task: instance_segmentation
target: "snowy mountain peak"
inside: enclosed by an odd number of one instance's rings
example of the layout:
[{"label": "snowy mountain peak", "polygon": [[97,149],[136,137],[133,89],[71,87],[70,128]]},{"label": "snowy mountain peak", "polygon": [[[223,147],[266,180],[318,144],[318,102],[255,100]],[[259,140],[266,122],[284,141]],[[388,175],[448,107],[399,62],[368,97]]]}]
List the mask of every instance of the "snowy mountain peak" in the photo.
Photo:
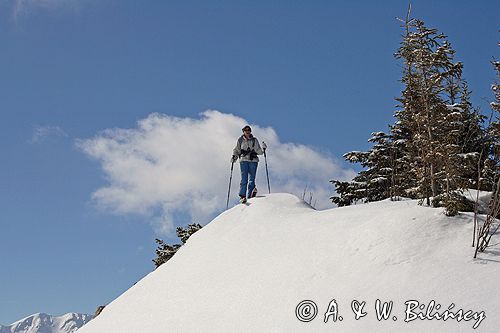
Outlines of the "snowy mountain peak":
[{"label": "snowy mountain peak", "polygon": [[92,319],[92,316],[87,314],[69,313],[59,316],[54,316],[43,313],[37,313],[20,320],[8,326],[0,326],[0,333],[70,333],[74,332]]},{"label": "snowy mountain peak", "polygon": [[[494,288],[500,275],[500,246],[497,242],[480,260],[472,260],[474,249],[470,246],[473,229],[473,213],[462,213],[455,217],[446,217],[442,208],[421,207],[414,200],[386,201],[319,211],[313,209],[295,196],[284,194],[274,194],[250,199],[248,205],[240,204],[224,212],[192,236],[173,258],[148,275],[107,306],[99,316],[80,329],[78,333],[241,332],[330,332],[335,331],[354,332],[473,332],[475,324],[478,332],[497,332],[500,318],[500,295]],[[392,313],[384,320],[375,309],[387,308],[390,301]],[[454,317],[447,320],[442,319],[446,311]]]}]

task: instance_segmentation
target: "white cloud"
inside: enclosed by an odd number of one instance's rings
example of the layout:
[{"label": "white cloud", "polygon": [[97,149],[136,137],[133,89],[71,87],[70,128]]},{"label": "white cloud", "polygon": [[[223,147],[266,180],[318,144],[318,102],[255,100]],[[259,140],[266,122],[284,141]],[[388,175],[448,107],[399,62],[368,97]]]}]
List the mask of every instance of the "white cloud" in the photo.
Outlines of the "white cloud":
[{"label": "white cloud", "polygon": [[37,125],[33,127],[33,131],[31,140],[29,142],[33,144],[38,143],[42,141],[51,136],[64,137],[68,137],[68,135],[61,127],[57,126],[41,126]]},{"label": "white cloud", "polygon": [[25,15],[37,10],[43,10],[50,11],[64,9],[77,10],[84,2],[88,2],[90,0],[14,0],[12,4],[12,17],[17,21],[20,16]]},{"label": "white cloud", "polygon": [[[90,139],[80,140],[76,143],[87,155],[99,161],[107,178],[108,184],[92,193],[92,198],[102,208],[120,214],[139,213],[152,216],[152,222],[156,230],[163,232],[172,231],[176,214],[188,212],[195,223],[206,223],[213,214],[225,209],[230,169],[230,158],[237,139],[241,134],[241,128],[248,122],[244,119],[230,114],[210,110],[202,113],[200,119],[182,118],[159,114],[152,114],[138,122],[138,127],[130,129],[109,129]],[[329,182],[330,178],[349,179],[355,174],[353,170],[341,168],[336,159],[311,147],[290,143],[281,143],[273,128],[251,124],[255,136],[268,144],[268,163],[272,192],[289,192],[300,196],[306,186],[317,201],[317,208],[333,207],[329,200],[334,188]],[[264,160],[261,156],[257,177],[257,186],[261,193],[267,193],[267,185]],[[235,163],[232,186],[232,201],[236,198],[240,180],[239,166]]]}]

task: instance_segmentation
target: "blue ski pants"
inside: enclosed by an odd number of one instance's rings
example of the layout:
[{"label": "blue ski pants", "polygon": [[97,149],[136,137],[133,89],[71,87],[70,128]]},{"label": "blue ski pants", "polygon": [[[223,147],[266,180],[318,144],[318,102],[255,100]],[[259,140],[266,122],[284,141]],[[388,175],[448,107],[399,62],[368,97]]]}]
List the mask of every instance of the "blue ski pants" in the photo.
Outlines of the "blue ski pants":
[{"label": "blue ski pants", "polygon": [[[241,178],[239,196],[242,197],[250,197],[255,187],[255,181],[257,169],[258,162],[242,161],[240,163]],[[248,189],[248,195],[246,194]]]}]

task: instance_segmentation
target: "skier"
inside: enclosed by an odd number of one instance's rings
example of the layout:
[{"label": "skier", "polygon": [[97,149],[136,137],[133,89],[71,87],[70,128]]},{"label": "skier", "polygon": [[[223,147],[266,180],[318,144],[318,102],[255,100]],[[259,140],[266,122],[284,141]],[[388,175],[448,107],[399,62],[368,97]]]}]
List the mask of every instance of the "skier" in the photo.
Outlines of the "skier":
[{"label": "skier", "polygon": [[257,155],[262,155],[268,146],[263,141],[262,149],[258,140],[252,134],[251,126],[246,125],[242,130],[243,134],[237,141],[236,146],[233,150],[233,155],[231,159],[232,164],[240,158],[240,164],[241,178],[239,195],[241,203],[246,203],[247,199],[256,195],[255,181],[258,162],[259,160]]}]

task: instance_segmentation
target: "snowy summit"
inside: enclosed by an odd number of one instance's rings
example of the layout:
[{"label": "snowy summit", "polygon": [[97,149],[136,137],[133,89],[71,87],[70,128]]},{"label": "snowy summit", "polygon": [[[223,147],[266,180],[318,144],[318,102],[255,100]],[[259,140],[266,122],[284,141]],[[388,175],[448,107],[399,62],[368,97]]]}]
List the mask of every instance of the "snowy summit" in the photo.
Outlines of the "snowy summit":
[{"label": "snowy summit", "polygon": [[442,208],[421,207],[413,200],[385,201],[320,211],[315,210],[296,197],[288,194],[274,194],[250,199],[248,205],[238,205],[220,215],[190,238],[172,259],[148,275],[106,307],[101,314],[78,331],[84,333],[237,332],[497,332],[500,319],[500,293],[496,287],[500,274],[500,245],[495,245],[479,259],[473,260],[472,233],[472,213],[462,213],[454,217],[444,216]]},{"label": "snowy summit", "polygon": [[20,320],[8,326],[4,326],[0,325],[0,333],[72,333],[74,332],[92,319],[92,316],[87,314],[70,313],[60,316],[53,316],[43,313],[37,313]]}]

